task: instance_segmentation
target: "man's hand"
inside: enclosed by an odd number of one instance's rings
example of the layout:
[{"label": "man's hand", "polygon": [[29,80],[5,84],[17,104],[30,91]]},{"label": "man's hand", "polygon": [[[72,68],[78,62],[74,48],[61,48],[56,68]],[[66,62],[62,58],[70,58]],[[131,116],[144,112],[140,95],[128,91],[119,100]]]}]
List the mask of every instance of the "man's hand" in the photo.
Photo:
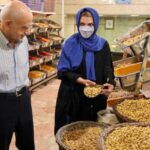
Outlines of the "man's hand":
[{"label": "man's hand", "polygon": [[77,80],[77,82],[83,85],[87,86],[91,85],[95,85],[96,83],[90,80],[85,79],[81,77],[80,76]]},{"label": "man's hand", "polygon": [[114,87],[112,84],[106,83],[105,83],[102,88],[102,90],[101,94],[103,94],[107,96],[109,96],[109,94],[113,91]]}]

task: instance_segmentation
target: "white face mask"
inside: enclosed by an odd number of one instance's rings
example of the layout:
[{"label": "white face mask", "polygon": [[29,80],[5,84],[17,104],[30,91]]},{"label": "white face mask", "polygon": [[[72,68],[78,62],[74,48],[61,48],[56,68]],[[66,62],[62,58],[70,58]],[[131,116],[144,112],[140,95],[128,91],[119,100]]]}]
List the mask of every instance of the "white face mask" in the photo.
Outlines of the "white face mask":
[{"label": "white face mask", "polygon": [[79,30],[83,38],[88,38],[93,34],[94,30],[94,26],[91,26],[85,25],[83,26],[79,26]]}]

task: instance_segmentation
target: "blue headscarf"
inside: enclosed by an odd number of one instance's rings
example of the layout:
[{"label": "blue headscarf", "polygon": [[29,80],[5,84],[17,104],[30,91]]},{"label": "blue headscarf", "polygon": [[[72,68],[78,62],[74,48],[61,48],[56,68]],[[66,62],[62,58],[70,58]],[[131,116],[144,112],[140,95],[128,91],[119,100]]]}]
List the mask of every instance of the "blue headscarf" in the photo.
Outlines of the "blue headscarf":
[{"label": "blue headscarf", "polygon": [[[99,16],[97,12],[92,8],[87,7],[78,11],[78,12],[76,16],[76,21],[78,32],[66,40],[62,48],[62,52],[59,60],[58,67],[58,71],[65,71],[70,70],[72,71],[78,68],[80,65],[82,61],[83,55],[83,50],[86,51],[86,56],[85,60],[86,64],[86,77],[87,79],[95,81],[96,79],[95,75],[94,58],[94,52],[96,52],[102,50],[103,47],[106,41],[106,40],[95,34],[99,26]],[[80,19],[81,14],[85,11],[89,11],[92,15],[94,23],[94,32],[90,38],[86,39],[82,37],[79,31]]]}]

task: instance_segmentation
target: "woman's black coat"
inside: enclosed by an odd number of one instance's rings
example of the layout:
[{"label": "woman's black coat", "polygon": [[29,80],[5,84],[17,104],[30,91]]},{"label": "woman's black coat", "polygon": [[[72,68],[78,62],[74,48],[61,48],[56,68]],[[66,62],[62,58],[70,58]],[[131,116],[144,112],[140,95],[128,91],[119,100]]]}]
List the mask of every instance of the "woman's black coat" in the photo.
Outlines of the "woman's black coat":
[{"label": "woman's black coat", "polygon": [[[72,122],[82,120],[87,120],[96,121],[97,117],[97,113],[98,111],[106,108],[107,102],[107,97],[103,95],[100,95],[94,98],[88,98],[84,96],[83,91],[84,86],[76,82],[77,78],[80,77],[86,78],[85,56],[86,55],[85,50],[82,61],[82,62],[77,70],[71,71],[64,71],[58,72],[58,78],[62,80],[60,86],[57,99],[55,113],[55,135],[57,131],[57,130],[64,125],[65,125]],[[96,83],[99,84],[109,83],[115,85],[114,78],[114,72],[112,64],[112,60],[110,51],[109,44],[106,42],[102,50],[95,52],[94,56],[95,60],[95,65]]]}]

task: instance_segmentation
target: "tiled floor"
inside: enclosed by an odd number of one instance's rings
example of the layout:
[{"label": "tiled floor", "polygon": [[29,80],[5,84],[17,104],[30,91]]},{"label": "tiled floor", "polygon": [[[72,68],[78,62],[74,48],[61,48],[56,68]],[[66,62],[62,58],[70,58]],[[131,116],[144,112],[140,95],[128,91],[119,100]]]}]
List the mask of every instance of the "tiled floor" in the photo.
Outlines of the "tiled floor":
[{"label": "tiled floor", "polygon": [[[32,105],[34,121],[35,142],[36,150],[58,150],[58,147],[55,141],[54,134],[53,136],[54,120],[54,114],[56,98],[59,85],[60,81],[56,79],[52,79],[47,85],[40,86],[40,88],[35,89],[33,93],[32,94]],[[15,147],[15,138],[13,138],[10,148],[10,150],[17,150]]]}]

